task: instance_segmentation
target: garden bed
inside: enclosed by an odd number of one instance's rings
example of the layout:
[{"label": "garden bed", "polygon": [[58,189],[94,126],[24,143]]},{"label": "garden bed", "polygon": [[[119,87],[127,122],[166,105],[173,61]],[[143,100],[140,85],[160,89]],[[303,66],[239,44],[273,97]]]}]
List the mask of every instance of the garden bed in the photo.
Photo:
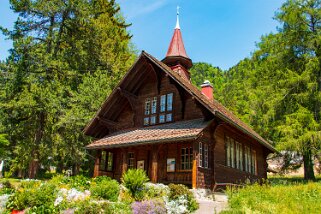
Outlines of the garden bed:
[{"label": "garden bed", "polygon": [[88,178],[83,176],[67,177],[58,175],[47,181],[33,180],[27,180],[15,181],[14,186],[9,180],[0,180],[0,213],[13,213],[17,211],[24,211],[24,213],[64,213],[68,214],[77,213],[89,214],[104,213],[121,213],[126,214],[132,213],[136,214],[147,213],[152,214],[175,213],[191,213],[197,209],[198,205],[192,193],[186,186],[171,184],[169,185],[148,183],[148,178],[143,170],[129,170],[124,175],[121,184],[114,180],[104,176],[93,178]]}]

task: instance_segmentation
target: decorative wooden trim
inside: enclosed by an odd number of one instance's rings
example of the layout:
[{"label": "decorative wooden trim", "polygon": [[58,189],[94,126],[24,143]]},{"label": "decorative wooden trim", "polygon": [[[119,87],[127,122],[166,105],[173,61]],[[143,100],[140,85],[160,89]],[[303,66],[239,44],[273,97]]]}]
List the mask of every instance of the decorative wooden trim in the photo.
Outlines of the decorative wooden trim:
[{"label": "decorative wooden trim", "polygon": [[106,127],[115,126],[118,124],[117,122],[110,120],[100,117],[97,117],[100,124],[106,126]]}]

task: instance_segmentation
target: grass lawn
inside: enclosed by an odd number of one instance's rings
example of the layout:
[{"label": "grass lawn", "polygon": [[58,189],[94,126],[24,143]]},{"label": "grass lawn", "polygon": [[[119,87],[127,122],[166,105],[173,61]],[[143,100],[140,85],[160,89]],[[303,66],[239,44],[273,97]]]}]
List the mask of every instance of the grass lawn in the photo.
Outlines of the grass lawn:
[{"label": "grass lawn", "polygon": [[261,185],[256,184],[247,186],[244,188],[236,190],[228,190],[229,202],[230,209],[222,213],[301,213],[321,213],[321,177],[318,177],[316,182],[307,182],[298,177],[269,177],[269,184]]}]

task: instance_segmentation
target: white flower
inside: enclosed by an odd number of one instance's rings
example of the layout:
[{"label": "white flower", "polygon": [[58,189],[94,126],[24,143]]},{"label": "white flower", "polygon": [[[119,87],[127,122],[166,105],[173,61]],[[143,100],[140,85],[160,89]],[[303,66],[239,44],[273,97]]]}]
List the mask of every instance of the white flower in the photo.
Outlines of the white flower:
[{"label": "white flower", "polygon": [[56,206],[60,204],[63,200],[64,198],[62,196],[58,196],[55,201],[54,204],[54,206]]},{"label": "white flower", "polygon": [[0,209],[3,208],[7,207],[6,206],[6,204],[10,196],[9,194],[4,194],[6,195],[1,195],[0,198]]},{"label": "white flower", "polygon": [[187,205],[188,202],[185,196],[180,196],[179,198],[175,200],[171,200],[171,201],[166,197],[164,197],[165,206],[168,214],[183,214],[188,212]]}]

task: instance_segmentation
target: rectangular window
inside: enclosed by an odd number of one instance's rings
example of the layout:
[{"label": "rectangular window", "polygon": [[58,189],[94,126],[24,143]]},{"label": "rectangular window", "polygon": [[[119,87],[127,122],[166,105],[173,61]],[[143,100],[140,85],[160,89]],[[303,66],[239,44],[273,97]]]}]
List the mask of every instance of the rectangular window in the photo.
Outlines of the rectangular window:
[{"label": "rectangular window", "polygon": [[193,156],[192,147],[186,148],[181,148],[181,169],[184,170],[191,170],[192,168],[192,158]]},{"label": "rectangular window", "polygon": [[204,167],[207,168],[208,168],[208,145],[206,144],[204,144]]},{"label": "rectangular window", "polygon": [[226,140],[226,164],[227,166],[231,166],[231,162],[230,159],[231,161],[230,156],[230,141],[229,137],[226,137],[225,142]]},{"label": "rectangular window", "polygon": [[145,101],[145,115],[149,115],[150,113],[150,98],[147,98]]},{"label": "rectangular window", "polygon": [[199,142],[199,167],[202,167],[203,165],[203,147],[202,142]]},{"label": "rectangular window", "polygon": [[231,167],[235,168],[235,151],[234,153],[235,148],[234,144],[234,140],[230,138],[231,153]]},{"label": "rectangular window", "polygon": [[245,146],[245,156],[246,168],[246,172],[251,172],[251,161],[250,148],[247,146]]},{"label": "rectangular window", "polygon": [[252,159],[251,157],[252,161],[251,160],[252,171],[251,169],[252,174],[255,174],[256,176],[257,172],[257,168],[256,155],[256,151],[254,150],[253,149],[251,154]]},{"label": "rectangular window", "polygon": [[134,168],[135,159],[134,158],[134,153],[133,152],[129,152],[128,155],[128,169],[133,168]]},{"label": "rectangular window", "polygon": [[160,101],[160,112],[165,112],[166,102],[166,95],[162,95]]},{"label": "rectangular window", "polygon": [[106,158],[107,154],[106,151],[102,151],[101,154],[100,161],[99,170],[101,171],[105,171],[106,167]]},{"label": "rectangular window", "polygon": [[157,97],[153,97],[152,103],[151,114],[156,114],[157,106]]},{"label": "rectangular window", "polygon": [[145,117],[144,119],[144,123],[145,127],[147,125],[149,125],[149,117]]},{"label": "rectangular window", "polygon": [[236,159],[236,164],[235,164],[237,169],[239,169],[239,143],[235,141],[235,151],[236,155],[235,153]]},{"label": "rectangular window", "polygon": [[150,124],[152,125],[156,124],[156,116],[151,116],[150,119]]},{"label": "rectangular window", "polygon": [[159,115],[159,123],[164,123],[165,121],[165,115]]},{"label": "rectangular window", "polygon": [[113,153],[112,152],[108,152],[107,165],[107,171],[112,171],[113,169]]},{"label": "rectangular window", "polygon": [[167,93],[167,111],[172,111],[173,97],[173,93],[169,93],[168,95]]},{"label": "rectangular window", "polygon": [[241,143],[240,146],[240,170],[243,171],[243,147]]},{"label": "rectangular window", "polygon": [[171,122],[172,120],[172,114],[166,114],[166,122]]}]

